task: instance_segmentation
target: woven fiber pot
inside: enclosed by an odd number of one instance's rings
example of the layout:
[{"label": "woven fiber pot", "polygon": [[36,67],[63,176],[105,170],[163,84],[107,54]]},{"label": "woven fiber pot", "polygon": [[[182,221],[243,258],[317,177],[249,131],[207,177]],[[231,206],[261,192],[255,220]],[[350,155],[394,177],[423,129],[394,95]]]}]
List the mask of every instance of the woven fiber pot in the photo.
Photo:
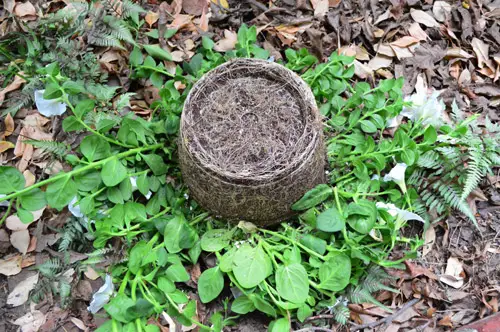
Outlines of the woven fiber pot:
[{"label": "woven fiber pot", "polygon": [[226,63],[207,73],[194,85],[185,102],[180,128],[179,156],[182,175],[190,190],[191,194],[199,204],[216,215],[231,221],[246,220],[262,226],[266,226],[283,220],[294,214],[289,207],[309,190],[324,181],[325,151],[323,143],[321,118],[312,93],[307,84],[295,73],[278,64],[256,59],[238,59]]}]

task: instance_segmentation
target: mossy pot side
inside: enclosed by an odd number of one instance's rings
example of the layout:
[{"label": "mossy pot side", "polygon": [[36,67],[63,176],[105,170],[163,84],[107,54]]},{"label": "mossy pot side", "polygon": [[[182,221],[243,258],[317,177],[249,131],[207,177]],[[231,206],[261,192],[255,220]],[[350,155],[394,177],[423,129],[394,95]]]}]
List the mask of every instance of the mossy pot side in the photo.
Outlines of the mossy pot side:
[{"label": "mossy pot side", "polygon": [[321,117],[312,92],[309,87],[297,74],[278,64],[258,59],[238,59],[227,62],[207,73],[194,85],[185,102],[180,124],[179,157],[182,174],[191,194],[200,205],[217,216],[233,222],[241,220],[249,221],[261,226],[268,226],[294,215],[291,205],[303,196],[308,190],[325,181],[325,150],[323,141]]}]

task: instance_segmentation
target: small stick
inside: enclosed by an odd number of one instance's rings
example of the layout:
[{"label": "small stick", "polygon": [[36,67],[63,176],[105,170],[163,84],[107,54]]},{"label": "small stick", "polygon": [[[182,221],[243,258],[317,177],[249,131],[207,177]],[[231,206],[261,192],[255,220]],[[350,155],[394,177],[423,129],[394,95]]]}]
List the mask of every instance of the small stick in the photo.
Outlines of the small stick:
[{"label": "small stick", "polygon": [[389,324],[398,316],[408,309],[421,300],[416,298],[404,304],[404,306],[399,310],[393,314],[386,317],[382,319],[368,324],[360,325],[354,325],[351,329],[351,331],[356,331],[361,330],[367,328],[371,328],[384,324]]},{"label": "small stick", "polygon": [[308,327],[306,328],[294,331],[295,332],[311,332],[315,331],[328,332],[334,332],[333,330],[325,328],[315,327]]}]

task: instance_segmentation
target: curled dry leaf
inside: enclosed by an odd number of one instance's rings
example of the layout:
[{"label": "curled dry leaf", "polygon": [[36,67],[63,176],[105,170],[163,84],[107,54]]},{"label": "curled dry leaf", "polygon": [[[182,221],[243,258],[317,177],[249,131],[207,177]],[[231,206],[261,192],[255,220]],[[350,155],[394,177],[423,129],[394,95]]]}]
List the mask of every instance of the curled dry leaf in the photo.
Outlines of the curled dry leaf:
[{"label": "curled dry leaf", "polygon": [[458,259],[454,257],[450,257],[447,262],[447,266],[445,272],[445,274],[440,276],[439,279],[442,282],[454,288],[459,288],[463,286],[464,282],[464,271],[462,263]]},{"label": "curled dry leaf", "polygon": [[89,328],[85,325],[83,321],[77,318],[73,317],[70,318],[70,319],[73,324],[81,330],[85,332],[89,331]]},{"label": "curled dry leaf", "polygon": [[459,58],[468,59],[473,58],[473,56],[460,48],[454,47],[456,48],[451,48],[447,49],[446,54],[446,58]]},{"label": "curled dry leaf", "polygon": [[436,234],[433,225],[430,225],[424,234],[424,243],[422,251],[422,257],[425,257],[432,249],[435,242],[436,236]]},{"label": "curled dry leaf", "polygon": [[389,44],[376,44],[374,48],[377,53],[381,54],[388,57],[392,57],[396,56],[396,54],[393,49]]},{"label": "curled dry leaf", "polygon": [[373,70],[377,70],[381,68],[385,68],[389,67],[392,63],[392,59],[389,57],[379,54],[376,55],[376,56],[369,61],[368,66],[369,67]]},{"label": "curled dry leaf", "polygon": [[311,0],[311,3],[313,7],[314,11],[314,16],[317,17],[323,17],[328,12],[329,8],[329,1],[327,0]]},{"label": "curled dry leaf", "polygon": [[22,2],[18,3],[14,9],[14,14],[18,17],[23,18],[28,20],[32,20],[36,19],[36,10],[32,3],[28,1],[23,3]]},{"label": "curled dry leaf", "polygon": [[224,29],[224,38],[215,43],[214,50],[218,52],[225,52],[234,49],[237,42],[237,33],[226,29],[225,31]]},{"label": "curled dry leaf", "polygon": [[27,170],[23,172],[23,175],[25,179],[25,187],[28,187],[32,185],[36,182],[36,177],[28,170]]},{"label": "curled dry leaf", "polygon": [[149,11],[146,15],[145,18],[146,23],[148,23],[149,27],[150,27],[157,22],[159,18],[159,15],[160,14]]},{"label": "curled dry leaf", "polygon": [[184,12],[191,15],[198,16],[202,14],[203,10],[206,6],[207,2],[206,0],[183,0],[182,3],[182,8]]},{"label": "curled dry leaf", "polygon": [[[22,77],[16,75],[11,83],[7,85],[4,89],[0,91],[0,105],[2,104],[4,100],[7,93],[17,90],[22,84],[26,82]],[[24,75],[24,73],[20,71],[19,75]]]},{"label": "curled dry leaf", "polygon": [[355,60],[354,63],[355,71],[355,75],[360,78],[363,79],[373,76],[373,70],[368,66],[362,63],[357,60]]},{"label": "curled dry leaf", "polygon": [[12,142],[6,141],[0,141],[0,153],[2,153],[6,151],[15,147],[15,146]]},{"label": "curled dry leaf", "polygon": [[411,36],[405,36],[401,38],[396,40],[396,41],[390,43],[391,46],[395,46],[399,47],[404,48],[419,42],[419,39]]},{"label": "curled dry leaf", "polygon": [[24,230],[15,231],[11,234],[10,239],[12,245],[20,252],[24,255],[27,251],[28,247],[30,243],[30,237],[28,229]]},{"label": "curled dry leaf", "polygon": [[3,137],[7,137],[11,135],[15,129],[15,124],[13,119],[10,113],[5,117],[4,122],[4,124],[5,128],[3,132],[0,136]]},{"label": "curled dry leaf", "polygon": [[473,38],[472,42],[471,43],[473,49],[477,57],[478,65],[479,68],[484,68],[485,66],[489,68],[494,71],[495,71],[495,67],[492,62],[489,58],[489,45],[482,41],[477,38]]},{"label": "curled dry leaf", "polygon": [[419,23],[415,22],[413,23],[412,23],[408,29],[409,34],[413,37],[418,39],[420,41],[424,41],[428,39],[429,39],[429,37],[424,30],[420,27]]},{"label": "curled dry leaf", "polygon": [[18,274],[22,269],[22,262],[23,260],[21,255],[15,255],[17,256],[12,256],[8,258],[2,259],[0,259],[0,274],[2,274],[6,276],[10,276]]},{"label": "curled dry leaf", "polygon": [[226,0],[211,0],[211,2],[226,9],[230,8],[229,7],[228,1]]},{"label": "curled dry leaf", "polygon": [[28,313],[14,321],[13,324],[19,326],[22,332],[37,332],[40,328],[46,321],[46,315],[41,312],[42,311],[34,310]]},{"label": "curled dry leaf", "polygon": [[12,291],[8,296],[7,300],[7,304],[11,305],[15,307],[19,306],[23,304],[28,300],[30,291],[34,288],[38,281],[38,275],[40,274],[36,273],[17,284]]},{"label": "curled dry leaf", "polygon": [[439,24],[432,16],[421,10],[419,10],[411,9],[410,14],[414,21],[416,22],[424,25],[431,28],[436,28],[440,26]]}]

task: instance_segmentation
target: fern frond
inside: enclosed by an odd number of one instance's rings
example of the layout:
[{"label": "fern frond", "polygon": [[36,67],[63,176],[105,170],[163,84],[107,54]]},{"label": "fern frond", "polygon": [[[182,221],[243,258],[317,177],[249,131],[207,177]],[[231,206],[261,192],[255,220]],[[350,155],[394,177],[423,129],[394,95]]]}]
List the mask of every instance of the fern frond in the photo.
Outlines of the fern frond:
[{"label": "fern frond", "polygon": [[122,8],[121,9],[123,18],[132,18],[137,15],[141,13],[144,13],[145,11],[141,6],[129,0],[124,0],[122,4]]},{"label": "fern frond", "polygon": [[89,34],[88,39],[89,44],[106,47],[114,47],[122,49],[124,49],[124,48],[121,44],[120,40],[118,39],[114,36],[110,35],[105,32],[94,32],[91,34]]},{"label": "fern frond", "polygon": [[490,165],[490,161],[485,158],[483,146],[482,144],[478,144],[469,148],[469,161],[467,169],[467,173],[465,182],[461,197],[462,200],[466,199],[473,190],[478,186],[482,179],[485,175]]},{"label": "fern frond", "polygon": [[341,303],[339,303],[339,304],[333,307],[332,310],[332,314],[334,315],[334,319],[339,323],[343,325],[346,325],[348,320],[350,316],[350,312],[349,308],[345,306]]},{"label": "fern frond", "polygon": [[45,262],[37,266],[36,265],[36,269],[40,271],[41,274],[47,277],[51,278],[55,276],[57,274],[61,272],[63,264],[61,260],[58,258],[53,258],[49,259]]},{"label": "fern frond", "polygon": [[418,160],[417,165],[424,168],[433,169],[440,167],[441,163],[439,154],[435,151],[431,150],[423,154]]},{"label": "fern frond", "polygon": [[23,140],[24,143],[29,144],[34,146],[32,147],[38,148],[51,153],[53,154],[60,159],[62,159],[69,153],[70,149],[68,145],[61,142],[52,141],[46,140]]}]

